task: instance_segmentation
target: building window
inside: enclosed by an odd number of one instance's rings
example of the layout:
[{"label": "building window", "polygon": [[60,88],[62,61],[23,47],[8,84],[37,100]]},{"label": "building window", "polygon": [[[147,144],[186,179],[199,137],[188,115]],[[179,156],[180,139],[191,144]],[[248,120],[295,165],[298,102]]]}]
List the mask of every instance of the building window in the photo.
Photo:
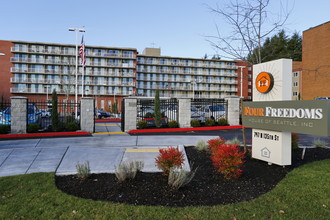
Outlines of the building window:
[{"label": "building window", "polygon": [[293,92],[293,96],[298,96],[298,92]]},{"label": "building window", "polygon": [[293,86],[296,87],[298,86],[298,82],[293,82]]},{"label": "building window", "polygon": [[293,77],[298,77],[299,76],[299,72],[293,72]]}]

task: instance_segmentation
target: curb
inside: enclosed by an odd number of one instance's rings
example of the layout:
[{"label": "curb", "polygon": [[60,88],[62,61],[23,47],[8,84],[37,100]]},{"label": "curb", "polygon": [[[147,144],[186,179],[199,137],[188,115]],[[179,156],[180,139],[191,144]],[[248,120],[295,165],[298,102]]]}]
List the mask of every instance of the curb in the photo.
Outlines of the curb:
[{"label": "curb", "polygon": [[241,129],[242,127],[242,125],[238,125],[234,126],[224,126],[206,127],[201,127],[183,128],[173,128],[155,129],[143,129],[131,130],[127,132],[128,134],[147,133],[167,132],[175,132],[194,131],[199,131],[216,130],[220,130],[237,129]]},{"label": "curb", "polygon": [[95,119],[95,122],[107,122],[105,121],[112,122],[119,122],[122,120],[120,119]]},{"label": "curb", "polygon": [[14,139],[33,138],[39,138],[58,137],[68,137],[87,136],[92,136],[91,133],[83,131],[79,131],[77,132],[59,132],[41,133],[36,133],[18,134],[8,134],[0,135],[0,140]]}]

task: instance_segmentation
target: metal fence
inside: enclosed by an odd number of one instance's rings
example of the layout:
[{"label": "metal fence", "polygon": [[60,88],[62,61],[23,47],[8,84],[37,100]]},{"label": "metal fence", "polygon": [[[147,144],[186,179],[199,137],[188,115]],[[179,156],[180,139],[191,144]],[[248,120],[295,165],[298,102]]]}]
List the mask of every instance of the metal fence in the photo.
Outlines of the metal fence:
[{"label": "metal fence", "polygon": [[[143,120],[147,121],[147,127],[151,127],[155,126],[154,117],[154,99],[138,99],[137,102],[137,122],[141,120]],[[166,126],[168,122],[174,120],[178,121],[178,103],[177,99],[161,99],[160,102],[160,106],[162,122],[162,126]]]},{"label": "metal fence", "polygon": [[10,125],[11,113],[10,108],[11,104],[10,100],[6,100],[2,99],[0,101],[0,125]]},{"label": "metal fence", "polygon": [[[52,120],[52,102],[42,101],[36,100],[38,101],[29,100],[28,103],[27,107],[28,119],[27,123],[29,124],[34,123],[38,123],[39,125],[39,129],[42,131],[49,131],[51,130]],[[60,123],[64,124],[68,122],[75,121],[79,126],[80,122],[80,103],[66,102],[58,102],[57,107],[58,116],[59,120]],[[77,109],[77,118],[75,117],[76,107]]]},{"label": "metal fence", "polygon": [[227,120],[228,110],[228,105],[226,100],[222,99],[192,99],[191,102],[191,120],[198,120],[204,123],[207,118],[210,118],[216,121],[220,119],[221,118],[226,118]]}]

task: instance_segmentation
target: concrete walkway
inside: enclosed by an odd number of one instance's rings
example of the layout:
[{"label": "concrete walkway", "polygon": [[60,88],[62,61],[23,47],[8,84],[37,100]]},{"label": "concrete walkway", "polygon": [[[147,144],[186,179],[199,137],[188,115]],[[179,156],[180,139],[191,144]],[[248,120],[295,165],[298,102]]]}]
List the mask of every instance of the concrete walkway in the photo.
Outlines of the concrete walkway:
[{"label": "concrete walkway", "polygon": [[[34,139],[10,140],[0,141],[0,176],[6,176],[31,173],[40,172],[55,172],[60,175],[71,174],[76,173],[76,164],[89,161],[92,173],[114,172],[115,167],[119,165],[121,161],[139,160],[144,162],[145,166],[143,172],[155,172],[159,171],[155,165],[155,159],[158,154],[158,149],[170,146],[178,146],[185,154],[183,145],[195,145],[200,140],[208,140],[217,136],[190,136],[185,135],[179,136],[164,136],[160,135],[144,136],[131,136],[125,133],[111,133],[117,132],[118,125],[110,126],[104,125],[91,137],[78,137],[56,138]],[[189,165],[186,157],[184,169],[189,170]],[[106,128],[107,132],[100,130]]]}]

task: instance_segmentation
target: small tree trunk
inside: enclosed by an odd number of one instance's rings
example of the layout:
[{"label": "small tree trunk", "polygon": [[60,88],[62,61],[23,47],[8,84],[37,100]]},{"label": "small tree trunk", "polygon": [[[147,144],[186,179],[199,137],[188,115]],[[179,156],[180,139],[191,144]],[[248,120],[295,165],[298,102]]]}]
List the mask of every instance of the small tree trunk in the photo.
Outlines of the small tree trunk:
[{"label": "small tree trunk", "polygon": [[[243,122],[242,125],[242,136],[243,140],[244,152],[247,152],[246,140],[245,129],[243,125]],[[241,97],[240,101],[240,105],[242,110],[243,104],[243,100]],[[241,112],[242,114],[243,117],[243,112]]]}]

